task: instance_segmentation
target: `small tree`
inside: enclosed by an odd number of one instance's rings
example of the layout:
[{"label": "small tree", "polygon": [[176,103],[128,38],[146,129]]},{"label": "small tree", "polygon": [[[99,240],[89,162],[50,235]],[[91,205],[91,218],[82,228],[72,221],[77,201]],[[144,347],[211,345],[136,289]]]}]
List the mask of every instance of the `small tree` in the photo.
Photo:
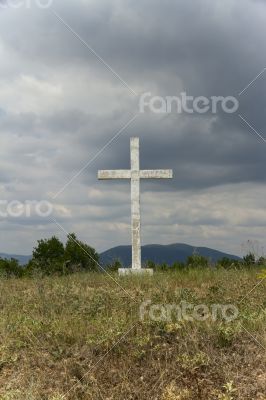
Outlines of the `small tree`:
[{"label": "small tree", "polygon": [[163,263],[161,264],[156,264],[155,269],[157,271],[161,272],[168,271],[170,269],[168,265],[169,264]]},{"label": "small tree", "polygon": [[156,265],[154,261],[150,260],[148,260],[145,262],[145,266],[144,267],[148,269],[152,269],[154,270],[156,269]]},{"label": "small tree", "polygon": [[175,271],[176,270],[181,270],[185,269],[185,264],[182,262],[176,261],[172,264],[172,268],[171,269]]},{"label": "small tree", "polygon": [[262,256],[258,259],[257,264],[261,266],[262,264],[263,266],[266,265],[266,258]]},{"label": "small tree", "polygon": [[255,256],[253,253],[248,253],[247,255],[243,257],[243,259],[244,265],[249,266],[255,265],[256,261]]},{"label": "small tree", "polygon": [[64,246],[61,242],[57,237],[53,236],[52,238],[48,239],[44,239],[38,240],[38,244],[33,250],[32,259],[28,268],[32,270],[35,269],[39,269],[44,272],[49,274],[55,272],[63,272],[64,256]]},{"label": "small tree", "polygon": [[19,265],[18,260],[11,258],[10,260],[8,259],[4,259],[0,258],[0,276],[9,277],[22,277],[24,272],[23,268]]},{"label": "small tree", "polygon": [[223,267],[221,268],[227,269],[236,268],[238,265],[238,261],[236,260],[231,259],[227,257],[223,257],[217,261],[217,267]]},{"label": "small tree", "polygon": [[78,240],[77,239],[75,233],[69,234],[65,249],[64,257],[67,269],[74,270],[84,270],[97,271],[99,264],[99,256],[93,248],[86,244]]},{"label": "small tree", "polygon": [[190,256],[188,256],[187,261],[187,266],[190,267],[194,268],[201,267],[208,267],[208,259],[203,256],[202,256],[198,254],[194,254]]},{"label": "small tree", "polygon": [[105,270],[112,272],[117,272],[121,267],[122,269],[122,265],[120,261],[120,260],[117,259],[113,261],[110,265],[106,266]]}]

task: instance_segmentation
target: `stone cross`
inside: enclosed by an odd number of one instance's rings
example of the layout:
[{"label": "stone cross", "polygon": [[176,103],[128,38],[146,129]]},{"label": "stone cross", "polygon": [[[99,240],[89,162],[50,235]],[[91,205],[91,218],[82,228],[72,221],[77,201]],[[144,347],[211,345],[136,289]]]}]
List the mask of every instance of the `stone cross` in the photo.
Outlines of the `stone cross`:
[{"label": "stone cross", "polygon": [[173,170],[140,170],[139,161],[139,137],[132,137],[130,141],[131,165],[131,169],[127,170],[102,170],[98,171],[98,179],[102,180],[107,179],[131,179],[131,222],[132,244],[132,269],[127,268],[118,270],[120,274],[126,274],[132,272],[147,272],[152,273],[152,270],[142,269],[141,264],[141,239],[140,230],[141,226],[140,209],[140,179],[148,179],[146,178],[157,179],[164,178],[169,179],[173,177]]}]

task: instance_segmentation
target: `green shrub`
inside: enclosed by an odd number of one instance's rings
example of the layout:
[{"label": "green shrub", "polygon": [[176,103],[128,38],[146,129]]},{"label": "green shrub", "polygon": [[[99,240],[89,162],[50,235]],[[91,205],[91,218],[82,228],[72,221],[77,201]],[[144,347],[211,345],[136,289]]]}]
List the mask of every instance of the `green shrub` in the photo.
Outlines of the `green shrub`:
[{"label": "green shrub", "polygon": [[145,268],[149,269],[153,269],[154,271],[156,268],[156,266],[155,262],[151,261],[152,260],[147,260],[145,263]]},{"label": "green shrub", "polygon": [[61,274],[66,274],[84,270],[95,271],[99,268],[99,256],[93,248],[82,242],[77,239],[75,234],[73,233],[69,235],[65,248],[61,241],[55,236],[49,239],[45,239],[39,240],[37,245],[33,251],[32,258],[26,267],[25,274],[30,276],[38,274],[42,275]]},{"label": "green shrub", "polygon": [[27,271],[39,270],[46,274],[49,274],[57,272],[62,272],[64,263],[64,246],[62,242],[56,237],[54,236],[49,239],[44,239],[38,240],[37,245],[33,250],[32,259],[29,263],[27,267]]},{"label": "green shrub", "polygon": [[186,268],[185,264],[182,262],[177,261],[173,263],[172,266],[172,270],[182,270]]},{"label": "green shrub", "polygon": [[155,270],[158,271],[168,271],[169,269],[169,265],[165,263],[161,263],[163,264],[159,264],[155,265]]},{"label": "green shrub", "polygon": [[93,248],[86,244],[76,239],[76,235],[73,233],[68,235],[68,238],[65,249],[64,256],[65,263],[67,270],[73,271],[82,270],[96,271],[100,269],[99,262],[99,256]]},{"label": "green shrub", "polygon": [[232,269],[239,268],[241,265],[239,261],[237,260],[231,259],[227,257],[223,257],[222,259],[218,260],[217,264],[216,265],[217,267],[221,267],[225,269]]},{"label": "green shrub", "polygon": [[266,258],[262,256],[258,259],[257,264],[261,266],[265,266],[266,264]]},{"label": "green shrub", "polygon": [[205,257],[198,254],[193,254],[187,258],[187,266],[190,267],[194,268],[201,267],[208,267],[208,259]]},{"label": "green shrub", "polygon": [[112,262],[112,264],[107,265],[105,269],[108,271],[113,272],[117,272],[118,270],[118,269],[122,268],[122,265],[120,261],[118,260],[116,260]]},{"label": "green shrub", "polygon": [[256,264],[255,254],[254,256],[254,254],[250,252],[251,253],[249,253],[245,256],[243,258],[243,262],[245,266],[251,266]]},{"label": "green shrub", "polygon": [[23,268],[19,265],[18,260],[11,258],[13,259],[4,259],[0,258],[0,276],[5,277],[22,277],[24,272]]}]

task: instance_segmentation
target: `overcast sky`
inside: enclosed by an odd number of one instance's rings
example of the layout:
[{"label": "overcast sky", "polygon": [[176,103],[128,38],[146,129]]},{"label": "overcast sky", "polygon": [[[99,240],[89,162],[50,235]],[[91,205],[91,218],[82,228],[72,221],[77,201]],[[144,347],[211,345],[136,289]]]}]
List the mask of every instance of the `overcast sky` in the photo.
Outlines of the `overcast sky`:
[{"label": "overcast sky", "polygon": [[[0,129],[1,135],[0,158],[0,198],[4,201],[50,200],[54,208],[52,217],[68,232],[76,232],[79,237],[100,251],[118,245],[130,243],[130,182],[97,181],[97,169],[129,168],[129,137],[140,136],[142,168],[174,168],[174,179],[156,182],[142,181],[142,239],[144,244],[182,242],[198,246],[207,246],[237,254],[242,254],[242,244],[251,239],[263,246],[266,230],[266,144],[262,137],[266,135],[266,75],[265,69],[266,2],[257,0],[71,0],[53,0],[48,8],[38,7],[50,2],[43,0],[22,0],[14,7],[16,0],[9,0],[9,8],[5,7],[6,1],[0,0]],[[159,96],[179,96],[182,91],[192,96],[235,96],[239,101],[239,109],[230,115],[220,110],[216,113],[194,114],[179,113],[157,114],[151,112],[139,113],[139,97],[144,91]],[[17,219],[11,216],[1,218],[1,251],[29,255],[37,239],[56,235],[65,240],[65,233],[52,220],[33,215],[29,218],[23,215]],[[115,135],[119,135],[108,145],[104,147]]]}]

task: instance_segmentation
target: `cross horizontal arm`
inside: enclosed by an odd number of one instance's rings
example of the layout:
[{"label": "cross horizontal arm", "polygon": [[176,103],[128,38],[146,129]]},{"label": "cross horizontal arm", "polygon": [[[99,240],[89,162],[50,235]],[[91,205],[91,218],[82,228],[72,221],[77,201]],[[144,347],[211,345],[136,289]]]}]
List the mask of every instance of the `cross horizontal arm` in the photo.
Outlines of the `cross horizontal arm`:
[{"label": "cross horizontal arm", "polygon": [[130,179],[131,177],[131,171],[129,170],[99,170],[98,173],[98,178],[99,180],[112,179]]},{"label": "cross horizontal arm", "polygon": [[140,170],[140,178],[161,179],[169,179],[173,178],[173,170]]}]

